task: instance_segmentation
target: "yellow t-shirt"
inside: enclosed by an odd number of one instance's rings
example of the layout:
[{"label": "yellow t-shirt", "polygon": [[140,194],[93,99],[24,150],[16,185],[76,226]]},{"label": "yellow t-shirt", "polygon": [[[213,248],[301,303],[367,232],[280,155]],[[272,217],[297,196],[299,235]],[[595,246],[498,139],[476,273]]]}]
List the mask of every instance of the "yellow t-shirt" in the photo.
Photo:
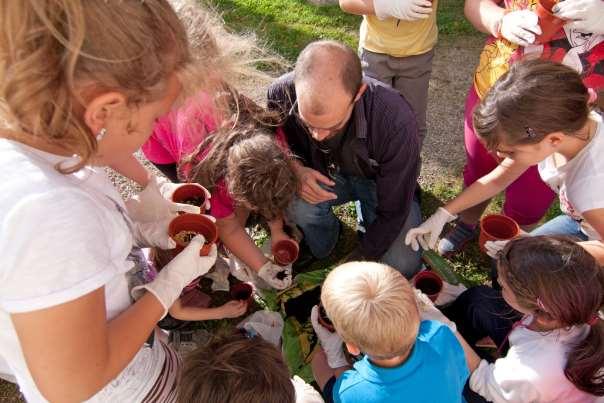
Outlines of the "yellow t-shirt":
[{"label": "yellow t-shirt", "polygon": [[396,57],[404,57],[423,54],[431,50],[436,45],[438,34],[438,30],[436,22],[436,13],[438,0],[433,0],[433,11],[429,17],[425,19],[414,21],[405,21],[392,18],[388,18],[384,20],[379,20],[375,15],[364,16],[360,29],[360,46],[363,48],[372,52],[386,54]]}]

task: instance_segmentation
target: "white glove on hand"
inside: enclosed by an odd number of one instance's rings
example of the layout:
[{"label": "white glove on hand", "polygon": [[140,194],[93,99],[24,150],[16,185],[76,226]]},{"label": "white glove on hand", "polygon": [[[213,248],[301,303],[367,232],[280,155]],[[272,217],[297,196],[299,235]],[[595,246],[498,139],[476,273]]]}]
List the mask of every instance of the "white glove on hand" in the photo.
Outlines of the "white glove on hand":
[{"label": "white glove on hand", "polygon": [[455,323],[450,320],[437,308],[435,306],[428,296],[416,289],[414,289],[416,295],[416,299],[420,314],[420,320],[433,320],[438,321],[444,324],[452,330],[450,331],[456,332],[456,327]]},{"label": "white glove on hand", "polygon": [[168,231],[169,224],[172,219],[170,218],[161,221],[140,223],[142,222],[133,222],[132,230],[136,246],[141,247],[157,247],[166,250],[176,248],[176,242],[169,236]]},{"label": "white glove on hand", "polygon": [[[262,279],[272,287],[276,289],[281,290],[286,288],[290,286],[292,282],[292,270],[291,265],[284,266],[280,266],[276,264],[269,260],[262,266],[258,272],[258,276]],[[278,277],[283,277],[281,279]]]},{"label": "white glove on hand", "polygon": [[585,33],[600,34],[604,34],[604,2],[601,0],[566,0],[558,3],[553,9],[555,15],[560,18],[564,19],[571,20],[567,25],[569,27]]},{"label": "white glove on hand", "polygon": [[391,17],[407,21],[411,21],[428,18],[433,10],[431,1],[425,0],[374,0],[374,10],[377,17],[381,20]]},{"label": "white glove on hand", "polygon": [[540,35],[542,32],[538,24],[538,16],[533,11],[527,10],[520,10],[507,13],[502,18],[500,28],[500,32],[502,37],[515,44],[522,46],[527,46],[535,42],[536,35]]},{"label": "white glove on hand", "polygon": [[489,241],[485,242],[485,247],[487,255],[494,259],[496,259],[498,255],[498,253],[502,250],[509,241],[510,240],[499,240],[495,241]]},{"label": "white glove on hand", "polygon": [[216,245],[212,245],[208,256],[199,257],[199,252],[205,241],[204,236],[198,235],[192,239],[190,243],[159,272],[154,280],[147,284],[139,286],[133,288],[131,294],[135,300],[141,297],[144,289],[155,295],[164,308],[164,314],[161,318],[167,314],[168,310],[179,297],[184,287],[198,277],[205,275],[215,263],[217,252]]},{"label": "white glove on hand", "polygon": [[333,333],[326,329],[318,322],[319,310],[318,306],[316,304],[311,311],[311,323],[322,347],[326,354],[328,365],[333,369],[343,367],[349,365],[344,354],[342,346],[343,342],[340,336],[334,332]]},{"label": "white glove on hand", "polygon": [[172,202],[171,197],[175,189],[183,184],[174,184],[163,178],[151,175],[148,184],[143,191],[133,197],[125,202],[130,217],[134,221],[143,223],[157,221],[168,218],[173,218],[179,211],[197,214],[200,214],[200,208],[196,206]]},{"label": "white glove on hand", "polygon": [[458,217],[450,213],[442,207],[439,207],[437,211],[418,227],[409,230],[405,238],[405,244],[410,245],[413,250],[417,251],[420,245],[424,250],[433,249],[436,247],[437,240],[446,224],[456,219]]}]

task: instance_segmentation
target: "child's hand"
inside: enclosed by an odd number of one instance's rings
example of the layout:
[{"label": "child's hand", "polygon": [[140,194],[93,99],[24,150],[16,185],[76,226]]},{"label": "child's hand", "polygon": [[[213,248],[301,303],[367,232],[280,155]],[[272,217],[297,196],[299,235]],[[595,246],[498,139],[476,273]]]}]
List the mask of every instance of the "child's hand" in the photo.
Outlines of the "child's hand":
[{"label": "child's hand", "polygon": [[418,227],[410,229],[407,233],[405,239],[405,244],[410,246],[414,251],[418,251],[420,246],[425,250],[431,249],[435,249],[439,237],[445,225],[458,217],[452,214],[442,207],[439,207],[436,212]]},{"label": "child's hand", "polygon": [[235,318],[245,314],[248,308],[248,304],[247,301],[237,300],[232,300],[217,308],[219,317],[224,319],[227,318]]},{"label": "child's hand", "polygon": [[322,347],[326,354],[328,365],[333,369],[343,367],[348,365],[342,346],[343,341],[337,333],[333,333],[326,329],[318,322],[319,310],[318,306],[316,305],[312,308],[311,315],[311,323]]}]

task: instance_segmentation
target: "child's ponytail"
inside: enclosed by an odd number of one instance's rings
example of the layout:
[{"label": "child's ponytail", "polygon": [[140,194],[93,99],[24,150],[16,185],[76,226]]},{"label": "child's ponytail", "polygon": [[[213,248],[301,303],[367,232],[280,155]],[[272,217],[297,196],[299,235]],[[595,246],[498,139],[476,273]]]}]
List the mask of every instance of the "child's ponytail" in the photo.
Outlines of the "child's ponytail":
[{"label": "child's ponytail", "polygon": [[577,388],[585,392],[598,396],[604,396],[604,322],[599,314],[591,318],[590,332],[586,338],[569,352],[565,375]]},{"label": "child's ponytail", "polygon": [[560,327],[589,326],[589,334],[572,348],[568,355],[565,376],[579,389],[590,394],[604,396],[604,323],[599,312],[604,305],[604,271],[590,254],[570,237],[558,236],[537,236],[520,238],[509,242],[498,262],[498,271],[514,295],[518,304],[536,317],[560,323]]}]

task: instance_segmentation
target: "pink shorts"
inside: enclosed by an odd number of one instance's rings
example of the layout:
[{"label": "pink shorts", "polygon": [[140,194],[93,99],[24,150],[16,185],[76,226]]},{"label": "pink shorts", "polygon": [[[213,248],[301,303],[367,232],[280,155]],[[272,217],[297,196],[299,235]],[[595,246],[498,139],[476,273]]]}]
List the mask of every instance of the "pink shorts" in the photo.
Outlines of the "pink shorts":
[{"label": "pink shorts", "polygon": [[[514,219],[521,225],[529,225],[537,223],[546,213],[556,195],[540,178],[537,167],[531,167],[505,190],[505,200],[503,208],[504,214]],[[499,164],[494,157],[480,142],[473,129],[472,112],[480,100],[473,85],[466,99],[464,118],[464,139],[466,154],[466,164],[464,168],[464,185],[467,187],[483,176],[492,171]]]}]

